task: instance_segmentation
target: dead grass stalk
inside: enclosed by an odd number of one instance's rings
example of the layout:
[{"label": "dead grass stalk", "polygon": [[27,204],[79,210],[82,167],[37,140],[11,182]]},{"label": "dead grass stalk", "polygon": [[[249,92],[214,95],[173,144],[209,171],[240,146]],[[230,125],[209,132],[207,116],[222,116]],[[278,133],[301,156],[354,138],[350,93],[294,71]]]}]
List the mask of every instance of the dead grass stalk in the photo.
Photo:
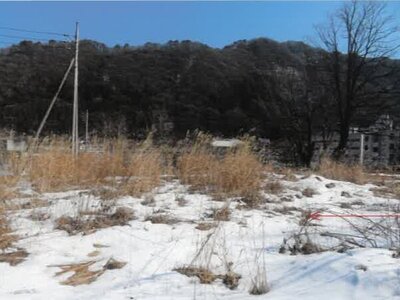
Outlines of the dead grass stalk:
[{"label": "dead grass stalk", "polygon": [[364,172],[362,166],[356,164],[352,165],[345,164],[343,163],[337,162],[328,158],[323,158],[320,163],[318,169],[318,173],[327,178],[336,180],[347,181],[359,184],[362,184],[365,180]]}]

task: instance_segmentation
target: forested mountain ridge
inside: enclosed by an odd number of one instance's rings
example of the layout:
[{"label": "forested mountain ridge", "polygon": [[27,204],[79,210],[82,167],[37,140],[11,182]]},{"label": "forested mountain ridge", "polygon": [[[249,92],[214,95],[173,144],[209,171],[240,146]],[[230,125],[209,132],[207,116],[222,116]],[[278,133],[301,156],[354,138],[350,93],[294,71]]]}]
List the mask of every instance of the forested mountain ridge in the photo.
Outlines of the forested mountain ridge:
[{"label": "forested mountain ridge", "polygon": [[[247,41],[238,41],[219,50],[200,43],[188,41],[171,41],[162,45],[149,43],[139,47],[123,46],[108,47],[101,43],[85,40],[80,45],[80,62],[79,94],[82,125],[86,109],[90,114],[90,129],[100,134],[113,135],[120,133],[130,136],[145,132],[161,118],[174,124],[173,134],[180,137],[188,130],[198,129],[226,136],[232,136],[250,131],[261,136],[273,138],[284,137],[291,133],[284,127],[292,108],[282,105],[284,100],[304,93],[304,99],[311,94],[327,101],[326,106],[322,100],[325,112],[329,116],[329,97],[321,86],[320,80],[325,77],[322,65],[326,54],[323,50],[311,47],[301,42],[287,42],[281,43],[264,38]],[[44,114],[73,55],[73,44],[51,41],[45,44],[26,41],[0,51],[0,127],[13,129],[19,132],[32,133],[37,129]],[[45,127],[45,132],[69,133],[72,121],[73,76],[69,76],[68,80]],[[382,111],[390,111],[396,118],[399,111],[396,95],[375,100]],[[357,116],[356,121],[364,124],[373,122],[378,112],[375,108],[369,112],[365,110]],[[383,79],[383,85],[397,84],[400,77],[396,72],[392,77]],[[323,114],[318,113],[317,119],[313,124],[317,129],[324,124]],[[302,107],[302,96],[289,103]],[[388,60],[387,64],[400,65],[399,60]],[[336,120],[329,120],[334,125]]]}]

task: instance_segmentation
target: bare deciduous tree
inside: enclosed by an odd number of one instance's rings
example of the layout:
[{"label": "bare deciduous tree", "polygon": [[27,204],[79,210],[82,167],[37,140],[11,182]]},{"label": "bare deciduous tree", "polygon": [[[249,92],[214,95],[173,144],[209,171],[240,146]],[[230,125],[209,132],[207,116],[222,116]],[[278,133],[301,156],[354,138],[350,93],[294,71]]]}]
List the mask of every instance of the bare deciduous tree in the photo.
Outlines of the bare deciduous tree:
[{"label": "bare deciduous tree", "polygon": [[280,124],[282,132],[292,147],[295,162],[301,165],[310,166],[314,154],[315,146],[315,134],[317,130],[321,131],[323,135],[327,131],[329,124],[326,117],[331,109],[324,101],[327,97],[323,86],[319,84],[317,72],[314,65],[306,65],[303,69],[297,70],[293,68],[289,68],[275,73],[271,81],[275,82],[275,96],[276,102],[274,103],[273,110]]},{"label": "bare deciduous tree", "polygon": [[356,113],[370,105],[372,99],[382,99],[392,91],[393,86],[382,84],[384,80],[392,75],[394,70],[387,62],[389,57],[393,55],[400,47],[399,38],[399,28],[395,26],[393,18],[386,13],[384,2],[378,2],[351,1],[344,4],[335,14],[331,16],[328,23],[317,27],[317,33],[323,48],[328,51],[327,71],[330,75],[327,86],[328,86],[335,102],[338,121],[338,129],[340,137],[335,156],[339,158],[346,148],[351,124]]}]

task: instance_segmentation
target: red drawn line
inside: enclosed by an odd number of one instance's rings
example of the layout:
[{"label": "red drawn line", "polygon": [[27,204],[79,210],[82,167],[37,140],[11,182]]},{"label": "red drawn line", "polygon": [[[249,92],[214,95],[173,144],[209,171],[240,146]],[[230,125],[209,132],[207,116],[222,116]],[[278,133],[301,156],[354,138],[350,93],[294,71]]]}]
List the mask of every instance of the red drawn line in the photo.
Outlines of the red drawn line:
[{"label": "red drawn line", "polygon": [[323,214],[319,212],[314,212],[309,215],[309,219],[316,220],[320,220],[323,218],[393,218],[400,217],[400,214]]}]

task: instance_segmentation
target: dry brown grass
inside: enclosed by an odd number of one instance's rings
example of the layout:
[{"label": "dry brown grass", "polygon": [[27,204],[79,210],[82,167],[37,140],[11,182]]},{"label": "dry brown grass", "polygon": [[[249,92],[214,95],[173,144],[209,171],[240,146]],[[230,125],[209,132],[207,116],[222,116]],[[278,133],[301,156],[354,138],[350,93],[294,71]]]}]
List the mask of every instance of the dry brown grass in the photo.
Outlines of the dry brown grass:
[{"label": "dry brown grass", "polygon": [[185,184],[189,184],[195,189],[199,189],[204,190],[209,188],[215,181],[214,177],[216,172],[217,159],[215,155],[212,154],[209,145],[211,138],[211,136],[199,134],[193,146],[189,149],[183,149],[185,150],[178,159],[177,166],[177,172],[181,181]]},{"label": "dry brown grass", "polygon": [[[76,188],[98,188],[102,186],[109,186],[118,191],[119,195],[124,194],[137,195],[152,189],[160,184],[160,178],[163,172],[160,152],[146,142],[133,144],[124,139],[115,139],[105,140],[95,139],[91,144],[95,152],[82,152],[75,158],[71,153],[70,142],[63,138],[44,139],[36,152],[31,155],[21,156],[10,156],[9,163],[14,174],[21,174],[21,164],[28,178],[38,192],[50,192]],[[1,181],[0,183],[0,194],[1,192]],[[113,197],[118,195],[108,195]]]},{"label": "dry brown grass", "polygon": [[[9,162],[14,175],[15,184],[21,177],[23,167],[25,175],[35,189],[40,192],[55,192],[79,188],[92,189],[104,199],[111,199],[124,195],[138,196],[160,186],[164,175],[176,173],[182,182],[200,190],[231,197],[241,197],[253,204],[260,199],[259,192],[265,166],[261,164],[256,154],[251,151],[251,142],[247,140],[238,148],[230,150],[222,156],[214,153],[210,146],[211,136],[199,134],[194,144],[189,147],[178,148],[174,149],[163,146],[157,146],[153,145],[150,138],[141,143],[118,139],[105,140],[97,139],[91,142],[94,152],[82,152],[76,157],[72,156],[70,141],[65,138],[52,137],[46,138],[41,142],[36,151],[25,155],[10,155]],[[0,197],[6,193],[0,180]],[[176,160],[176,169],[172,172],[171,168]]]},{"label": "dry brown grass", "polygon": [[4,160],[5,158],[5,162],[8,167],[8,171],[13,175],[11,176],[16,176],[20,175],[27,160],[27,158],[26,154],[22,154],[18,152],[12,152],[6,154]]},{"label": "dry brown grass", "polygon": [[[31,197],[33,198],[28,198],[20,199],[20,201],[7,200],[3,202],[4,207],[9,211],[14,211],[26,209],[33,209],[43,207],[47,207],[51,204],[49,202],[39,198]],[[18,194],[14,194],[15,197]]]},{"label": "dry brown grass", "polygon": [[212,222],[200,222],[195,228],[201,231],[207,231],[213,229],[217,227],[217,224]]},{"label": "dry brown grass", "polygon": [[0,202],[1,202],[15,198],[18,194],[15,189],[15,187],[19,179],[15,176],[0,176]]},{"label": "dry brown grass", "polygon": [[400,199],[400,182],[394,182],[391,184],[387,184],[388,187],[390,191],[394,194],[397,199]]},{"label": "dry brown grass", "polygon": [[320,163],[318,169],[318,173],[327,178],[335,180],[347,181],[359,184],[363,184],[365,181],[365,175],[362,166],[358,165],[349,165],[338,162],[332,160],[327,158],[323,158]]},{"label": "dry brown grass", "polygon": [[197,277],[202,284],[209,284],[213,283],[216,279],[221,279],[225,286],[232,290],[236,288],[239,284],[239,280],[241,279],[241,275],[235,273],[229,270],[226,274],[215,274],[208,269],[200,267],[192,266],[187,266],[185,267],[175,268],[174,271],[189,277]]},{"label": "dry brown grass", "polygon": [[218,277],[219,276],[213,273],[209,270],[205,268],[198,267],[192,266],[186,266],[188,267],[175,268],[174,271],[187,276],[190,277],[195,277],[199,278],[201,284],[210,284],[214,282]]},{"label": "dry brown grass", "polygon": [[218,165],[217,168],[217,173],[215,179],[215,184],[222,193],[234,196],[239,196],[246,197],[254,193],[258,193],[261,185],[262,177],[262,165],[255,154],[252,153],[249,147],[243,146],[240,150],[228,153]]},{"label": "dry brown grass", "polygon": [[387,181],[384,186],[374,187],[368,190],[372,191],[375,197],[379,197],[391,199],[400,199],[400,182],[398,181]]},{"label": "dry brown grass", "polygon": [[270,181],[265,184],[265,189],[264,187],[265,192],[269,193],[270,194],[275,194],[275,195],[279,194],[284,190],[284,186],[277,180],[274,180]]},{"label": "dry brown grass", "polygon": [[161,153],[156,149],[143,149],[136,153],[132,154],[129,163],[127,167],[127,171],[129,178],[125,183],[123,187],[124,190],[127,194],[135,196],[139,195],[143,193],[148,192],[160,185],[161,181],[161,177],[163,174],[163,168],[162,164]]},{"label": "dry brown grass", "polygon": [[65,280],[60,283],[64,285],[76,286],[80,285],[89,284],[93,282],[103,274],[107,270],[120,269],[124,267],[127,263],[118,261],[116,259],[110,258],[102,267],[96,270],[90,270],[97,261],[94,260],[75,264],[57,265],[52,265],[48,267],[57,267],[62,269],[54,275],[59,276],[68,273],[74,273]]},{"label": "dry brown grass", "polygon": [[82,153],[75,159],[71,153],[62,150],[55,149],[35,154],[27,170],[29,178],[32,183],[40,192],[49,191],[56,191],[76,187],[81,187],[85,188],[90,187],[97,186],[106,182],[106,178],[110,176],[122,176],[126,175],[125,170],[119,157],[111,154],[99,153]]},{"label": "dry brown grass", "polygon": [[163,224],[172,225],[176,224],[181,221],[175,217],[165,213],[159,214],[156,213],[146,217],[145,220],[145,221],[149,221],[154,224]]},{"label": "dry brown grass", "polygon": [[20,248],[16,248],[14,244],[18,241],[19,237],[13,233],[9,224],[9,220],[6,215],[7,211],[5,210],[4,206],[0,205],[0,263],[3,262],[10,264],[11,266],[15,266],[24,261],[28,254],[24,249]]},{"label": "dry brown grass", "polygon": [[67,232],[68,234],[73,235],[80,233],[89,234],[95,232],[96,230],[105,228],[113,226],[122,226],[126,225],[129,221],[135,219],[134,213],[130,208],[121,207],[116,209],[114,213],[110,214],[103,214],[95,213],[89,216],[82,216],[74,217],[62,216],[56,220],[56,229],[63,230]]},{"label": "dry brown grass", "polygon": [[221,158],[214,154],[208,144],[210,138],[201,136],[190,150],[182,154],[178,161],[177,172],[182,182],[190,185],[196,189],[210,191],[214,194],[222,194],[229,197],[237,196],[241,197],[250,198],[259,193],[262,179],[263,167],[257,156],[251,150],[249,143],[244,143],[240,148],[229,151]]},{"label": "dry brown grass", "polygon": [[309,197],[310,198],[317,194],[317,191],[316,193],[315,189],[308,187],[306,188],[302,191],[302,195],[306,197]]},{"label": "dry brown grass", "polygon": [[224,205],[223,207],[219,209],[215,209],[212,214],[213,219],[216,221],[229,221],[231,216],[231,211],[227,205]]},{"label": "dry brown grass", "polygon": [[90,267],[97,262],[95,261],[88,261],[90,262],[79,263],[77,264],[61,265],[53,266],[61,268],[61,271],[57,272],[55,276],[59,276],[63,274],[72,272],[73,274],[65,280],[60,283],[67,285],[75,286],[85,284],[89,284],[93,282],[106,271],[102,268],[94,271],[89,270],[89,266]]},{"label": "dry brown grass", "polygon": [[280,169],[280,172],[283,176],[283,180],[295,182],[298,181],[297,176],[296,178],[295,173],[293,169],[291,168],[286,168],[288,167]]},{"label": "dry brown grass", "polygon": [[3,262],[7,263],[11,266],[15,266],[19,264],[24,261],[28,254],[25,249],[19,248],[18,249],[10,252],[0,253],[0,262]]},{"label": "dry brown grass", "polygon": [[0,205],[0,251],[4,251],[8,248],[12,246],[12,244],[18,240],[17,236],[13,234],[11,229],[9,225],[9,221],[6,216],[6,211],[4,207]]}]

